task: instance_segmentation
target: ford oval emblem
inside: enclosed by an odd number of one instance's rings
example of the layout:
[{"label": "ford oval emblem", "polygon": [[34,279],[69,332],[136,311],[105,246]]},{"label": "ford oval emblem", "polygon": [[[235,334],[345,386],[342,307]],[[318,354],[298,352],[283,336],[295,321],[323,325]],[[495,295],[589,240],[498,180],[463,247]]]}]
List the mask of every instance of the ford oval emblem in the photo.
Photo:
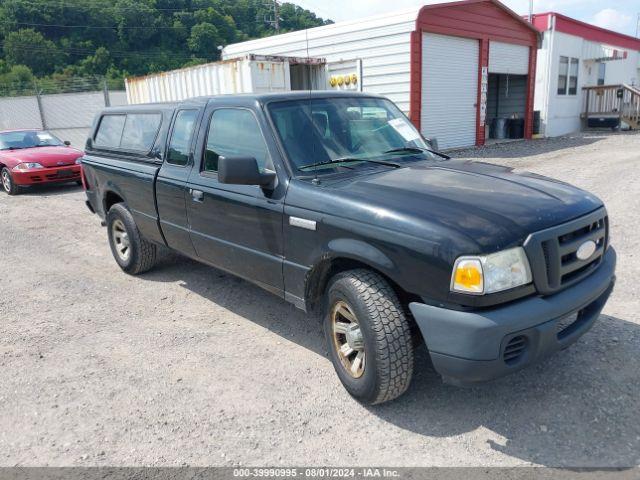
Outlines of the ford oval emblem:
[{"label": "ford oval emblem", "polygon": [[580,260],[585,261],[592,257],[596,250],[597,246],[595,242],[590,240],[580,245],[576,253],[576,257]]}]

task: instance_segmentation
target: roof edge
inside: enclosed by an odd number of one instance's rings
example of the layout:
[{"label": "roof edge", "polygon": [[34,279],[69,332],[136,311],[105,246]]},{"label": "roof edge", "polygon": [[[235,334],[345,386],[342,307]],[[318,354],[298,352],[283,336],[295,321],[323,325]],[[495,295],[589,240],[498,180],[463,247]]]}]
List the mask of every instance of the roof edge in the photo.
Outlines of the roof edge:
[{"label": "roof edge", "polygon": [[491,3],[502,10],[516,20],[534,32],[539,37],[541,32],[533,25],[524,19],[514,11],[500,1],[498,0],[451,0],[451,1],[444,3],[424,5],[419,11],[418,16],[418,21],[424,11],[444,7],[459,6],[463,6],[466,4]]},{"label": "roof edge", "polygon": [[[631,42],[635,44],[638,51],[640,51],[640,38],[635,37],[591,24],[554,11],[549,11],[547,12],[534,14],[534,18],[539,17],[543,17],[554,16],[568,22],[588,30],[612,36],[623,40],[627,42]],[[622,47],[627,45],[618,45]],[[617,46],[616,44],[611,46]]]}]

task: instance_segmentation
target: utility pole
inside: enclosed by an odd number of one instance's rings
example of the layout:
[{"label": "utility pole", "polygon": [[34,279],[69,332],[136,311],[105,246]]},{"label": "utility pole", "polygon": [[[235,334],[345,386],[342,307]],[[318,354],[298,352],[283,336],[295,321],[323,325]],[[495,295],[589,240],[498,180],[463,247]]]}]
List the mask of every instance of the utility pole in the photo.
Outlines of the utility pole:
[{"label": "utility pole", "polygon": [[529,2],[529,14],[528,19],[529,23],[532,23],[533,21],[533,14],[534,2],[535,1],[531,0]]},{"label": "utility pole", "polygon": [[636,29],[636,37],[640,38],[640,13],[638,13]]},{"label": "utility pole", "polygon": [[271,11],[273,11],[273,17],[269,16],[269,18],[265,17],[264,21],[275,29],[278,34],[280,30],[280,18],[279,14],[280,6],[278,0],[273,0],[273,2],[263,4]]}]

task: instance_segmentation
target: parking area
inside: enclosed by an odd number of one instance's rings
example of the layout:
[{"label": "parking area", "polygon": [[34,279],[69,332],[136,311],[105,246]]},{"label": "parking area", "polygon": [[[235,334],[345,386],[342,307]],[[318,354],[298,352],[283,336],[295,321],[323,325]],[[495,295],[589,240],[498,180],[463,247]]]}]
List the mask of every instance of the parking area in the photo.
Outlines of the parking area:
[{"label": "parking area", "polygon": [[465,389],[442,385],[421,346],[412,387],[401,399],[378,407],[364,407],[352,400],[341,385],[327,356],[319,323],[283,301],[250,284],[189,260],[167,254],[153,271],[138,278],[123,274],[111,256],[104,227],[86,210],[84,193],[74,185],[40,188],[15,197],[0,195],[1,294],[0,304],[0,466],[126,465],[169,466],[191,465],[480,466],[544,465],[577,467],[636,466],[640,463],[640,380],[640,254],[637,249],[640,226],[640,136],[636,133],[610,134],[589,133],[568,138],[519,142],[458,153],[454,156],[507,165],[569,182],[599,195],[607,205],[619,260],[617,288],[595,328],[575,345],[542,364],[487,385]]}]

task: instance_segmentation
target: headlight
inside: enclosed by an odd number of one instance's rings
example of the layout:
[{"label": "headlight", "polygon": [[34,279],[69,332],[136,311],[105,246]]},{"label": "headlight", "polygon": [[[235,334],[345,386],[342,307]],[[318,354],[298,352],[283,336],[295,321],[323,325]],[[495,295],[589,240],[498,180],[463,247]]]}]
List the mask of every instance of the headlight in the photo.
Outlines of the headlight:
[{"label": "headlight", "polygon": [[451,283],[451,290],[460,293],[479,295],[494,293],[525,285],[532,281],[532,277],[529,263],[523,248],[519,247],[484,256],[467,256],[458,258],[454,265]]},{"label": "headlight", "polygon": [[82,157],[78,157],[80,158],[76,159],[75,163],[76,165],[80,165],[82,162]]},{"label": "headlight", "polygon": [[40,169],[44,167],[41,164],[37,163],[20,163],[14,167],[14,170],[19,171],[23,171],[35,169]]}]

